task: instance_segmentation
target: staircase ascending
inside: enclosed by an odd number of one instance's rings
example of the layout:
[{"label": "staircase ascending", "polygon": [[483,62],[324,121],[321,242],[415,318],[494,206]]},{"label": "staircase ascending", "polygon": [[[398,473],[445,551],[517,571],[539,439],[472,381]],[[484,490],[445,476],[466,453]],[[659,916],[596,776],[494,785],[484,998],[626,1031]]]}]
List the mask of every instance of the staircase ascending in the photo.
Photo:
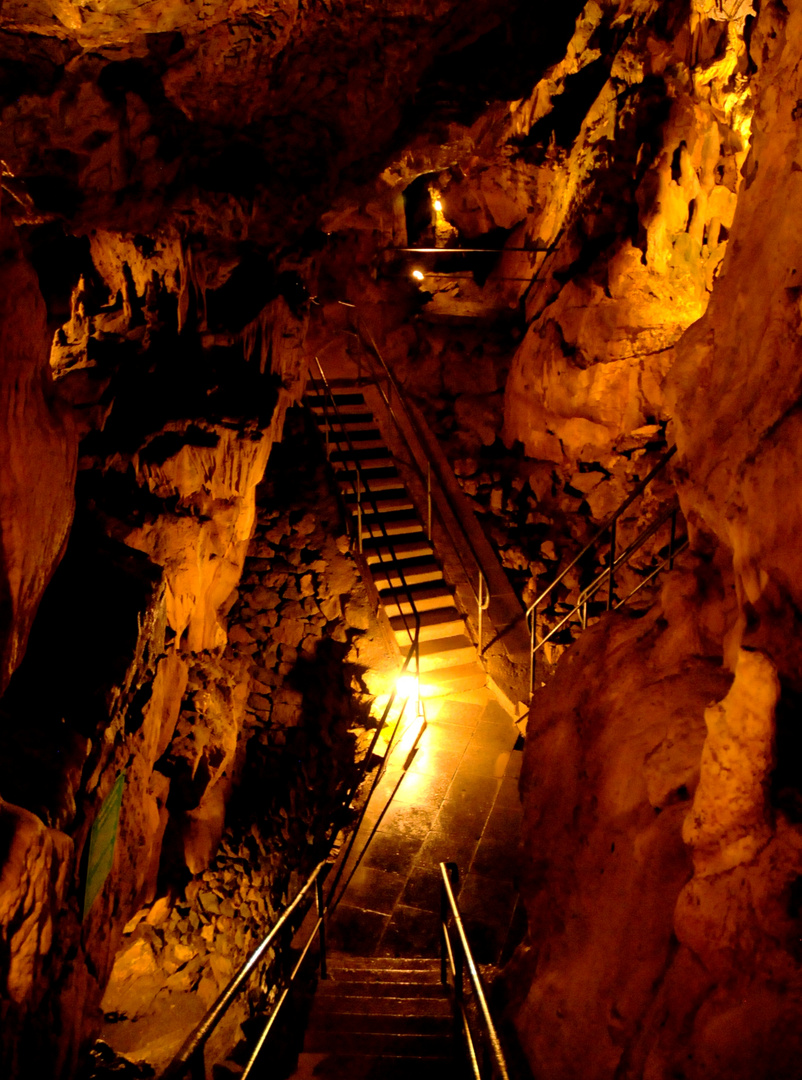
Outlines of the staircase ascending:
[{"label": "staircase ascending", "polygon": [[376,588],[403,655],[410,649],[412,620],[402,618],[412,614],[410,594],[421,623],[420,648],[421,697],[433,697],[485,686],[486,676],[460,614],[433,547],[363,394],[356,386],[333,389],[331,398],[313,393],[305,398],[330,449],[329,460],[337,475],[339,488],[351,514],[357,516],[357,462],[362,485],[361,506],[363,553]]},{"label": "staircase ascending", "polygon": [[454,1024],[449,996],[441,983],[439,960],[411,958],[365,958],[331,954],[328,963],[329,978],[318,983],[294,1080],[325,1076],[327,1080],[430,1080],[462,1075],[455,1052]]}]

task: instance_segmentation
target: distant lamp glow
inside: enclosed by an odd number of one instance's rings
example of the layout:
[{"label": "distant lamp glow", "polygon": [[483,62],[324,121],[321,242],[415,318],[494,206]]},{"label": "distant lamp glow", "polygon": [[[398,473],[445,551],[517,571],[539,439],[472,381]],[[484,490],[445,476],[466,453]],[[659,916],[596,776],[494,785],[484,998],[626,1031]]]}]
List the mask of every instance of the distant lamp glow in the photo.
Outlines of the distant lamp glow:
[{"label": "distant lamp glow", "polygon": [[433,203],[433,207],[436,212],[441,212],[443,208],[442,200],[436,198]]},{"label": "distant lamp glow", "polygon": [[412,271],[412,276],[416,281],[421,282],[424,280],[424,274],[420,269],[416,269]]}]

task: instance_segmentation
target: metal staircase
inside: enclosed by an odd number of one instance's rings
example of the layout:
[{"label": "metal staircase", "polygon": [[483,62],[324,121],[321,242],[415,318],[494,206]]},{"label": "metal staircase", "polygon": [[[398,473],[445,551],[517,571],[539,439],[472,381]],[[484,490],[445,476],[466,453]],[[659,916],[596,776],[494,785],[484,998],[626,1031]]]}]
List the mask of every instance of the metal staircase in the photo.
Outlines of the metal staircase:
[{"label": "metal staircase", "polygon": [[355,386],[332,386],[321,376],[305,400],[317,423],[347,511],[351,518],[357,545],[404,658],[412,645],[408,615],[417,613],[420,620],[418,666],[421,698],[439,696],[485,686],[486,676],[475,645],[466,632],[465,620],[454,603],[454,590],[446,580],[431,537],[431,523],[424,524],[360,389]]}]

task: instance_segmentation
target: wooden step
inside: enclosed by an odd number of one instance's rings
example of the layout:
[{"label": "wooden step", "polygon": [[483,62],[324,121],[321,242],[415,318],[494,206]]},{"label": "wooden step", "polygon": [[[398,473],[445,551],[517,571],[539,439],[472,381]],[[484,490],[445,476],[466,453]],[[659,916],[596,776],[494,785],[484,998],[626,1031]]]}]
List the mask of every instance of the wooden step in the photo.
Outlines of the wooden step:
[{"label": "wooden step", "polygon": [[[363,472],[363,481],[366,489],[372,492],[383,492],[397,489],[400,483],[397,471],[394,466],[367,475]],[[356,480],[339,475],[336,482],[346,496],[352,499],[356,498],[354,485]]]},{"label": "wooden step", "polygon": [[[414,504],[404,490],[398,492],[392,491],[387,494],[383,492],[379,494],[369,494],[363,493],[361,500],[363,521],[367,521],[374,518],[400,513],[414,509]],[[356,494],[352,492],[346,496],[346,502],[351,512],[356,513]],[[375,502],[376,512],[373,508]]]},{"label": "wooden step", "polygon": [[[423,532],[423,525],[417,518],[406,515],[396,517],[391,515],[380,515],[378,520],[375,514],[369,515],[362,514],[362,528],[363,542],[370,538],[381,538],[385,536],[393,536],[410,535]],[[357,516],[354,510],[353,517]]]},{"label": "wooden step", "polygon": [[[346,432],[352,437],[357,433],[364,431],[378,432],[375,421],[370,413],[362,414],[351,414],[347,417],[335,418],[330,414],[328,418],[329,430],[333,440],[340,433]],[[325,434],[326,418],[322,417],[315,420],[321,432]]]},{"label": "wooden step", "polygon": [[[443,607],[453,599],[453,593],[444,580],[436,583],[428,583],[424,582],[410,589],[416,610],[420,613]],[[392,619],[403,614],[412,617],[412,607],[405,591],[387,589],[386,593],[380,590],[380,598],[386,614]]]},{"label": "wooden step", "polygon": [[[474,644],[464,633],[460,635],[433,640],[421,641],[419,645],[419,669],[421,673],[432,673],[441,669],[458,667],[476,661],[476,649]],[[405,658],[409,650],[409,646],[402,650],[402,656]]]},{"label": "wooden step", "polygon": [[402,583],[399,573],[392,565],[375,563],[371,568],[371,573],[377,590],[381,592],[388,589],[401,590],[401,598],[409,603],[408,599],[403,596],[404,584],[410,586],[427,582],[443,581],[442,571],[439,566],[434,560],[429,559],[411,560],[401,567],[404,577],[404,583]]},{"label": "wooden step", "polygon": [[392,566],[394,561],[402,562],[418,559],[431,559],[434,553],[433,546],[423,533],[417,535],[401,534],[393,538],[392,547],[382,538],[368,538],[367,542],[363,541],[363,553],[369,565],[383,565]]},{"label": "wooden step", "polygon": [[[394,463],[392,457],[379,455],[369,456],[359,457],[359,470],[363,473],[370,470],[389,469],[394,469]],[[351,473],[356,474],[357,470],[352,459],[346,460],[336,457],[332,454],[330,465],[339,473]],[[366,485],[370,482],[365,478]]]},{"label": "wooden step", "polygon": [[[420,642],[459,634],[464,632],[464,619],[453,604],[419,612],[420,618]],[[408,643],[413,639],[408,627],[415,626],[411,614],[405,618],[399,614],[391,617],[390,622],[396,637],[400,644]]]}]

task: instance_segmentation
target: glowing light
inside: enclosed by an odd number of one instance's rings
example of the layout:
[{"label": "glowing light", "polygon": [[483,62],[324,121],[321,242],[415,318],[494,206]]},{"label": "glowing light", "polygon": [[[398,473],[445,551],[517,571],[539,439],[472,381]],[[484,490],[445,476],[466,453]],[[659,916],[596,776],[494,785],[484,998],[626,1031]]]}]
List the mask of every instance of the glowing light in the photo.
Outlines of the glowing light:
[{"label": "glowing light", "polygon": [[433,207],[436,212],[441,212],[443,208],[442,200],[436,198],[433,203]]},{"label": "glowing light", "polygon": [[422,271],[418,269],[412,270],[412,277],[417,281],[422,282],[424,279],[424,275]]},{"label": "glowing light", "polygon": [[397,692],[400,697],[412,698],[417,696],[418,690],[418,680],[414,675],[404,674],[399,677],[396,684]]}]

